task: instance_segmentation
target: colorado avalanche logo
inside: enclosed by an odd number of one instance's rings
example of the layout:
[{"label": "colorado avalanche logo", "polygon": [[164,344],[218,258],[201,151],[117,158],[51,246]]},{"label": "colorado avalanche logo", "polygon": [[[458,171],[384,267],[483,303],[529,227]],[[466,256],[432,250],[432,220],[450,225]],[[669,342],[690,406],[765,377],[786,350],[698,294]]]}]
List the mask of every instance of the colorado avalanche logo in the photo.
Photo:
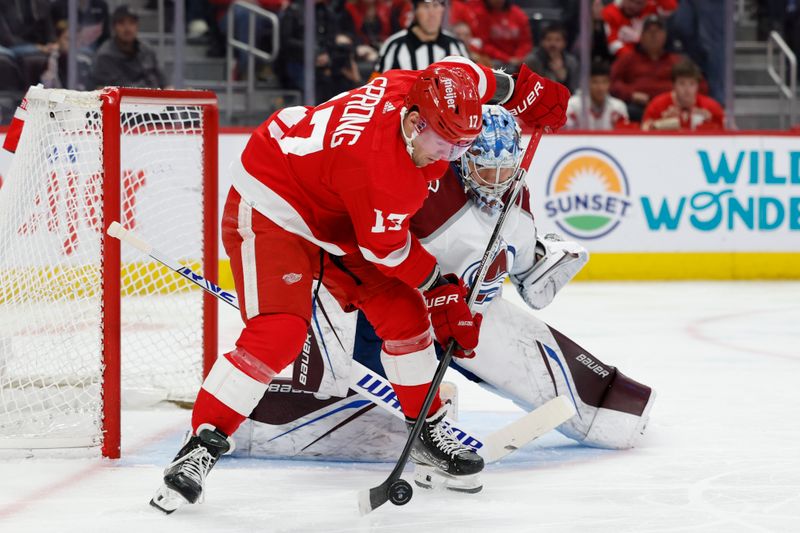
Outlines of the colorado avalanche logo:
[{"label": "colorado avalanche logo", "polygon": [[[509,271],[512,267],[515,255],[515,249],[503,241],[501,241],[499,249],[488,269],[484,280],[479,290],[476,300],[476,306],[481,307],[487,304],[495,297],[502,286],[507,276]],[[467,267],[462,276],[468,286],[472,286],[477,275],[480,261],[476,261]]]}]

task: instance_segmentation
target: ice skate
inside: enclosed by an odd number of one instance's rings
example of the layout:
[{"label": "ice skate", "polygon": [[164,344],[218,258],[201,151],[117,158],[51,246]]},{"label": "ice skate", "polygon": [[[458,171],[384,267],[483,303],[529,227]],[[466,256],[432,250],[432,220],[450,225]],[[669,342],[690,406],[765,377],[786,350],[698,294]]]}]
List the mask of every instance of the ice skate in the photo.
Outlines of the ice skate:
[{"label": "ice skate", "polygon": [[166,467],[164,474],[164,483],[158,490],[149,503],[168,515],[186,503],[192,504],[202,501],[205,481],[206,477],[221,455],[229,453],[234,450],[234,444],[232,439],[209,424],[203,424],[198,429],[196,436],[190,436],[171,464]]},{"label": "ice skate", "polygon": [[[483,488],[479,476],[484,466],[483,458],[472,449],[458,441],[445,421],[446,408],[442,407],[438,412],[426,419],[418,440],[413,446],[411,452],[411,461],[415,463],[415,484],[426,489],[441,488],[460,492],[477,493]],[[407,419],[409,431],[415,421]]]}]

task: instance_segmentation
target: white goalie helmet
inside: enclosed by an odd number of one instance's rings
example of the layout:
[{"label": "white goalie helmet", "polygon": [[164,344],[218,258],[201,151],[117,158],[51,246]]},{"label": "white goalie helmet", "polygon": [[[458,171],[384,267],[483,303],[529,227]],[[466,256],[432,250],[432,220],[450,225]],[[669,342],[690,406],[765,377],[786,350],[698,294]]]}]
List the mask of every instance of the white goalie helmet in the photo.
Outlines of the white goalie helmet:
[{"label": "white goalie helmet", "polygon": [[523,155],[520,129],[514,117],[505,109],[496,105],[484,105],[482,109],[483,125],[480,133],[467,152],[462,155],[459,164],[460,174],[469,197],[485,212],[496,215],[503,207],[502,198],[520,171],[520,166]]}]

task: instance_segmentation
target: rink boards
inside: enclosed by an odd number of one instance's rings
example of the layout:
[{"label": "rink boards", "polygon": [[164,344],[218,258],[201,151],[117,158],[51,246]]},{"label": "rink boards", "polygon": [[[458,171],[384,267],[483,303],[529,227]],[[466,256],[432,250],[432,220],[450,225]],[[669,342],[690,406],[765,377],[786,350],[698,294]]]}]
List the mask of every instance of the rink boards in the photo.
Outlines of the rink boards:
[{"label": "rink boards", "polygon": [[[755,132],[718,135],[564,134],[544,136],[527,179],[532,191],[532,206],[541,233],[554,231],[583,244],[593,254],[580,279],[800,279],[800,146],[797,135]],[[249,129],[223,129],[219,144],[220,206],[230,185],[228,167],[240,154],[249,136]],[[233,287],[226,259],[222,257],[220,283],[224,288]],[[6,175],[12,157],[4,151],[0,156],[0,180]]]}]

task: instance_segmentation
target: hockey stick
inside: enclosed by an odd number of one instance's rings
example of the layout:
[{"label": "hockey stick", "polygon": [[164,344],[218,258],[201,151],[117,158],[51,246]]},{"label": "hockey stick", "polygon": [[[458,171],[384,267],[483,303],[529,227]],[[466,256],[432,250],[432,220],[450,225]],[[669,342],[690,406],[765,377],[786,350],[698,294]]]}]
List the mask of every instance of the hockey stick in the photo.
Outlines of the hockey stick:
[{"label": "hockey stick", "polygon": [[[413,425],[403,450],[394,468],[384,482],[377,486],[360,491],[358,497],[360,514],[365,515],[388,501],[396,505],[404,505],[411,499],[413,492],[411,485],[400,477],[410,456],[412,446],[419,437],[425,420],[425,414],[429,411],[446,371],[450,364],[456,344],[455,340],[451,338],[439,362],[418,417]],[[506,218],[517,199],[518,194],[522,188],[527,173],[543,132],[542,128],[537,128],[534,132],[521,161],[520,170],[508,201],[504,204],[484,253],[476,276],[470,288],[467,298],[467,304],[471,310],[476,299],[491,262],[495,254]]]},{"label": "hockey stick", "polygon": [[[483,438],[479,437],[474,433],[467,431],[464,427],[448,418],[446,420],[460,442],[475,449],[484,459],[486,463],[493,463],[505,457],[525,445],[555,428],[576,414],[575,406],[567,396],[561,395],[550,400],[530,412]],[[391,384],[384,378],[358,362],[353,360],[351,370],[350,388],[398,419],[406,420],[393,392],[384,392],[391,390]],[[381,391],[379,396],[375,390]]]},{"label": "hockey stick", "polygon": [[[460,427],[448,419],[449,424],[458,435],[460,440],[471,446],[476,447],[487,462],[492,462],[504,457],[518,448],[560,425],[574,414],[574,409],[567,399],[564,404],[565,398],[557,397],[484,439]],[[108,229],[109,235],[129,244],[200,287],[235,309],[239,310],[238,298],[236,294],[224,290],[212,282],[155,248],[135,233],[125,229],[117,222],[113,222]],[[394,416],[401,419],[405,419],[392,391],[378,396],[374,390],[391,391],[391,386],[387,380],[356,361],[352,361],[350,380],[347,386]],[[375,388],[375,382],[381,385]]]},{"label": "hockey stick", "polygon": [[[472,448],[483,457],[486,463],[496,462],[523,446],[555,428],[576,414],[574,405],[567,396],[557,396],[484,438],[480,438],[473,432],[466,431],[462,426],[446,416],[445,421],[450,427],[454,436],[463,444]],[[367,398],[388,413],[401,420],[405,420],[404,414],[391,385],[387,379],[354,359],[351,363],[348,385],[350,389]],[[322,302],[318,300],[317,304],[328,326],[334,334],[343,352],[348,352],[338,335],[334,326]],[[317,330],[322,339],[322,329],[317,324]]]}]

